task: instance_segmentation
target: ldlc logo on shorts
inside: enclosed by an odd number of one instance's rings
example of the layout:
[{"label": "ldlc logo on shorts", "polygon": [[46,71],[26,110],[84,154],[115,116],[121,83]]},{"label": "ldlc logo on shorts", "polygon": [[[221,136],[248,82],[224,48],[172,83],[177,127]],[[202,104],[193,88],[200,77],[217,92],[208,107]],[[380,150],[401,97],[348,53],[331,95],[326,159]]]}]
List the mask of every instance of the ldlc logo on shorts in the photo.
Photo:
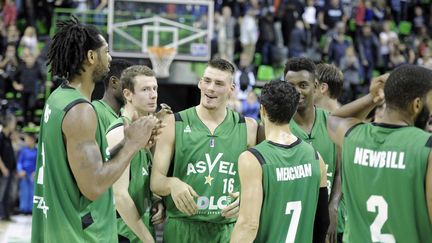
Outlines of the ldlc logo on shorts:
[{"label": "ldlc logo on shorts", "polygon": [[184,130],[184,133],[191,133],[191,129],[189,125],[188,124]]}]

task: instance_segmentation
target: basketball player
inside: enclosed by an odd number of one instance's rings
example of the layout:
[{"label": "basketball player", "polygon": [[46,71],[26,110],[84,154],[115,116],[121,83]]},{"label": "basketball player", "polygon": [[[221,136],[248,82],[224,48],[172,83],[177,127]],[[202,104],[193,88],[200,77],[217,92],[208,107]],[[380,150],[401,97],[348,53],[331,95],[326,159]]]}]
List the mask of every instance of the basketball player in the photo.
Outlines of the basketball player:
[{"label": "basketball player", "polygon": [[227,103],[234,90],[233,78],[234,68],[232,64],[222,59],[215,59],[210,61],[203,75],[198,84],[201,94],[200,104],[196,106],[167,117],[166,122],[166,127],[163,131],[156,147],[151,179],[152,192],[165,197],[168,216],[164,231],[164,242],[228,242],[238,214],[239,206],[238,194],[239,188],[239,180],[237,170],[237,160],[241,152],[245,151],[247,147],[254,146],[256,142],[257,123],[252,119],[243,117],[237,113],[227,108]]},{"label": "basketball player", "polygon": [[[316,75],[318,83],[318,87],[315,93],[314,98],[315,106],[320,108],[330,113],[341,106],[337,100],[343,92],[343,83],[344,79],[343,74],[335,65],[322,63],[316,66]],[[333,203],[330,206],[329,210],[332,216],[332,220],[328,230],[329,243],[333,243],[337,241],[337,238],[342,239],[344,228],[344,223],[346,215],[343,195],[341,194],[338,206],[337,201],[334,197]],[[337,161],[340,161],[341,152],[339,147],[337,150]],[[336,172],[339,174],[339,168],[336,168]],[[339,175],[336,180],[340,179]],[[337,220],[335,219],[337,212]],[[340,186],[340,182],[338,182]]]},{"label": "basketball player", "polygon": [[[289,122],[296,111],[300,95],[292,85],[284,81],[272,81],[263,86],[261,97],[261,118],[264,124],[266,133],[266,140],[242,153],[238,162],[241,187],[241,199],[240,214],[231,237],[231,242],[243,243],[248,242],[312,242],[313,237],[320,238],[324,241],[328,225],[328,197],[326,171],[325,164],[311,145],[303,141],[292,134],[288,125]],[[319,224],[320,230],[316,229],[321,235],[314,235],[314,225],[315,218],[325,223]]]},{"label": "basketball player", "polygon": [[[432,71],[422,67],[411,65],[404,65],[397,68],[388,75],[378,77],[372,81],[369,94],[338,109],[329,118],[328,123],[329,133],[335,143],[343,147],[342,159],[343,163],[342,170],[343,188],[347,211],[347,220],[344,235],[344,242],[356,243],[361,242],[411,242],[415,243],[426,242],[432,242],[432,157],[431,153],[432,139],[430,134],[423,131],[424,126],[427,121],[432,105]],[[382,102],[385,95],[386,106],[380,123],[361,123],[367,114],[377,105]],[[357,114],[356,118],[348,115],[353,112]]]},{"label": "basketball player", "polygon": [[[113,187],[117,210],[121,217],[118,220],[118,226],[119,242],[154,242],[154,231],[152,223],[161,223],[163,220],[163,206],[160,204],[159,212],[154,215],[151,220],[149,212],[152,205],[152,195],[150,191],[150,179],[149,172],[152,155],[148,149],[141,149],[133,158],[131,162]],[[124,130],[123,119],[126,119],[129,123],[136,112],[140,116],[147,116],[155,112],[157,105],[157,82],[154,71],[145,66],[136,65],[128,68],[122,73],[121,80],[125,104],[122,117],[113,122],[108,129],[106,135],[109,147],[112,148],[121,142],[124,137]]]},{"label": "basketball player", "polygon": [[48,53],[48,58],[52,73],[66,79],[65,83],[53,92],[47,101],[42,116],[35,181],[35,193],[33,203],[32,236],[32,242],[113,242],[117,241],[115,214],[111,186],[122,174],[135,152],[147,145],[152,133],[158,134],[157,119],[153,117],[140,118],[125,129],[125,139],[113,158],[105,163],[95,138],[98,124],[95,111],[89,100],[94,87],[95,82],[101,80],[108,72],[111,59],[106,41],[93,26],[85,26],[79,23],[75,17],[71,19],[58,24],[59,29],[54,37]]},{"label": "basketball player", "polygon": [[340,107],[340,105],[337,100],[342,93],[343,89],[343,83],[344,79],[343,74],[335,65],[322,63],[316,66],[316,70],[318,85],[317,91],[314,96],[314,102],[316,106],[321,108],[326,111],[331,112]]},{"label": "basketball player", "polygon": [[291,83],[297,90],[300,94],[300,98],[296,113],[289,123],[290,129],[293,134],[311,145],[319,152],[323,159],[327,169],[327,185],[329,196],[330,229],[329,234],[332,239],[336,238],[336,229],[338,214],[338,206],[341,195],[339,165],[337,158],[337,151],[336,146],[329,137],[327,130],[327,120],[329,113],[322,109],[314,106],[314,96],[317,91],[318,82],[316,80],[316,67],[312,60],[307,58],[300,57],[288,59],[285,69],[285,80]]}]

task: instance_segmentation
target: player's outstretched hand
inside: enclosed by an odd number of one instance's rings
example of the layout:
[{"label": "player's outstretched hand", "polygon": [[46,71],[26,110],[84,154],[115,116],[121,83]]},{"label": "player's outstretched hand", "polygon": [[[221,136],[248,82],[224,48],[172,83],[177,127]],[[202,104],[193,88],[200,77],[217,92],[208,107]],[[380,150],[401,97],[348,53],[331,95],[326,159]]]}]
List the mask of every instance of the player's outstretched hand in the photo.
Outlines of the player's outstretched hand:
[{"label": "player's outstretched hand", "polygon": [[221,214],[223,217],[228,218],[237,218],[239,214],[240,206],[240,196],[239,198],[240,193],[238,192],[234,192],[236,193],[230,193],[230,197],[236,200],[222,209]]},{"label": "player's outstretched hand", "polygon": [[151,137],[153,133],[153,130],[156,126],[159,121],[155,116],[151,115],[147,116],[141,117],[134,121],[129,125],[127,121],[124,121],[124,133],[125,139],[130,140],[128,141],[136,144],[141,148],[143,148],[147,146],[148,142]]},{"label": "player's outstretched hand", "polygon": [[384,101],[384,86],[390,74],[389,73],[385,73],[387,74],[384,74],[372,79],[369,89],[369,91],[373,98],[373,102],[376,104],[381,103]]},{"label": "player's outstretched hand", "polygon": [[198,197],[198,195],[193,189],[191,186],[179,180],[171,186],[171,196],[178,210],[179,210],[189,216],[196,214],[198,210],[198,207],[194,199],[194,197]]}]

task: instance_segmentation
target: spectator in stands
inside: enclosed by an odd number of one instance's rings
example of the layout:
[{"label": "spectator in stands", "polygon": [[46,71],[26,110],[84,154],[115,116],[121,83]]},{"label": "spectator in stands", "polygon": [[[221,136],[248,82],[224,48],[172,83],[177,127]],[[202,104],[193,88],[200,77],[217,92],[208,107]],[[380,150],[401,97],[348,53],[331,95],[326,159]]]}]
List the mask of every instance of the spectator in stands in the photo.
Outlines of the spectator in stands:
[{"label": "spectator in stands", "polygon": [[20,199],[19,208],[21,213],[27,214],[31,214],[32,210],[33,200],[33,189],[34,175],[36,164],[37,157],[36,136],[33,134],[28,132],[24,134],[24,138],[25,144],[19,152],[17,163],[17,173],[20,180]]},{"label": "spectator in stands", "polygon": [[11,43],[7,45],[6,51],[3,58],[0,62],[0,98],[4,97],[4,93],[11,91],[13,91],[12,82],[13,81],[16,69],[18,66],[18,60],[16,56],[16,49],[14,44],[12,43]]},{"label": "spectator in stands", "polygon": [[407,48],[406,44],[402,43],[398,42],[393,43],[390,56],[390,66],[391,68],[395,68],[403,64],[413,64],[415,60],[415,56],[414,51],[408,48]]},{"label": "spectator in stands", "polygon": [[246,14],[243,18],[241,22],[240,29],[240,41],[242,46],[243,52],[247,57],[248,63],[248,65],[252,62],[255,51],[256,44],[258,39],[258,28],[253,10],[249,9]]},{"label": "spectator in stands", "polygon": [[20,36],[18,35],[20,34],[18,29],[17,29],[16,25],[10,25],[7,30],[7,43],[11,43],[15,45],[17,47],[18,45]]},{"label": "spectator in stands", "polygon": [[344,91],[344,95],[343,100],[346,101],[350,101],[357,98],[357,95],[361,93],[361,89],[360,85],[361,85],[360,77],[361,67],[359,59],[358,59],[353,46],[349,46],[345,51],[345,56],[341,60],[339,68],[342,72],[344,76],[344,83],[343,87]]},{"label": "spectator in stands", "polygon": [[258,120],[259,112],[260,108],[260,104],[258,100],[257,96],[254,91],[249,91],[246,99],[241,101],[242,113],[245,117],[250,117],[256,120]]},{"label": "spectator in stands", "polygon": [[328,52],[328,58],[330,63],[334,63],[337,67],[338,65],[339,67],[341,58],[345,55],[345,52],[346,48],[347,48],[353,44],[351,37],[345,34],[345,25],[343,22],[339,22],[336,26],[336,32],[331,41],[329,45]]},{"label": "spectator in stands", "polygon": [[302,13],[302,18],[304,23],[308,41],[308,46],[311,46],[316,40],[316,32],[317,22],[316,13],[317,11],[315,6],[314,5],[314,0],[307,0],[307,4],[305,8],[303,15]]},{"label": "spectator in stands", "polygon": [[6,50],[7,42],[7,30],[4,24],[4,22],[0,17],[0,55],[2,59]]},{"label": "spectator in stands", "polygon": [[12,0],[5,0],[5,4],[4,4],[2,13],[3,17],[3,22],[4,20],[5,27],[7,27],[11,25],[15,25],[16,24],[17,14],[17,8],[14,1]]},{"label": "spectator in stands", "polygon": [[373,15],[374,15],[373,11],[372,2],[369,0],[367,0],[363,3],[365,3],[365,13],[364,20],[366,23],[370,23],[373,19]]},{"label": "spectator in stands", "polygon": [[426,19],[424,15],[423,14],[423,10],[420,6],[416,6],[414,10],[414,14],[415,14],[413,21],[413,26],[416,33],[420,30],[420,28],[426,25]]},{"label": "spectator in stands", "polygon": [[392,44],[398,41],[398,38],[397,33],[391,30],[390,25],[390,21],[385,21],[383,24],[383,29],[381,33],[379,34],[380,44],[380,54],[382,59],[384,71],[388,70],[391,67],[389,66],[390,60],[390,51]]},{"label": "spectator in stands", "polygon": [[218,49],[220,57],[229,61],[233,63],[234,53],[234,47],[235,35],[234,37],[235,31],[236,19],[233,18],[231,9],[227,6],[222,8],[222,15],[218,18],[216,27],[217,31],[217,35]]},{"label": "spectator in stands", "polygon": [[20,47],[23,48],[28,48],[31,54],[35,57],[36,57],[39,55],[38,44],[37,36],[35,28],[31,26],[27,26],[22,37],[20,41]]},{"label": "spectator in stands", "polygon": [[305,32],[303,23],[301,20],[297,20],[296,23],[295,27],[292,31],[290,40],[288,48],[289,53],[289,57],[300,57],[305,55],[306,48],[307,44],[307,37],[306,32]]},{"label": "spectator in stands", "polygon": [[240,60],[239,67],[235,72],[234,77],[235,86],[237,97],[240,100],[245,100],[247,96],[248,93],[253,90],[253,85],[255,85],[255,75],[254,75],[252,66],[248,64],[248,58],[246,54],[242,53],[240,56]]},{"label": "spectator in stands", "polygon": [[10,220],[10,216],[11,212],[9,204],[11,197],[10,191],[13,179],[16,166],[16,160],[11,138],[16,128],[16,120],[15,116],[11,114],[8,114],[4,117],[0,118],[2,129],[0,132],[0,191],[0,220]]},{"label": "spectator in stands", "polygon": [[40,66],[37,65],[35,56],[32,54],[28,48],[24,48],[23,51],[22,58],[23,62],[19,64],[15,74],[13,85],[16,90],[21,92],[21,101],[23,110],[24,120],[26,123],[33,122],[33,109],[35,105],[37,96],[39,92],[43,77]]},{"label": "spectator in stands", "polygon": [[280,9],[278,13],[278,17],[280,18],[281,22],[281,29],[284,42],[284,45],[287,46],[289,45],[289,42],[291,38],[291,33],[295,26],[296,20],[297,20],[297,16],[299,12],[295,5],[295,4],[290,1],[288,1],[285,5],[285,7]]},{"label": "spectator in stands", "polygon": [[259,43],[261,47],[262,59],[262,63],[266,65],[272,65],[272,55],[271,55],[273,47],[275,46],[275,42],[276,34],[274,24],[273,12],[267,11],[267,12],[264,16],[259,19],[259,34],[258,43]]},{"label": "spectator in stands", "polygon": [[321,30],[326,31],[330,31],[335,27],[337,23],[343,20],[344,20],[344,14],[342,9],[340,5],[340,1],[338,0],[330,0],[329,3],[324,8],[318,15],[318,18]]},{"label": "spectator in stands", "polygon": [[365,82],[364,84],[368,86],[370,81],[372,77],[373,70],[375,69],[379,56],[379,42],[377,36],[373,33],[370,24],[365,24],[362,29],[362,35],[358,37],[358,48],[363,70],[363,77]]},{"label": "spectator in stands", "polygon": [[382,23],[385,19],[386,15],[388,15],[389,10],[386,4],[386,0],[379,0],[372,2],[373,18],[374,21],[380,23]]}]

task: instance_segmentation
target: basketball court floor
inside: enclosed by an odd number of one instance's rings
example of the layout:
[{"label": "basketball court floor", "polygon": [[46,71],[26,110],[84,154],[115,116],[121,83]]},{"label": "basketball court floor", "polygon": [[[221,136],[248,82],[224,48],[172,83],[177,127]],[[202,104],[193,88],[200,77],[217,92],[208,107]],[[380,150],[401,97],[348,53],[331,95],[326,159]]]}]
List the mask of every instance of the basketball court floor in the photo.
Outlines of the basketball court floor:
[{"label": "basketball court floor", "polygon": [[0,243],[29,243],[31,238],[31,215],[15,215],[17,216],[12,216],[12,220],[8,222],[0,221]]}]

